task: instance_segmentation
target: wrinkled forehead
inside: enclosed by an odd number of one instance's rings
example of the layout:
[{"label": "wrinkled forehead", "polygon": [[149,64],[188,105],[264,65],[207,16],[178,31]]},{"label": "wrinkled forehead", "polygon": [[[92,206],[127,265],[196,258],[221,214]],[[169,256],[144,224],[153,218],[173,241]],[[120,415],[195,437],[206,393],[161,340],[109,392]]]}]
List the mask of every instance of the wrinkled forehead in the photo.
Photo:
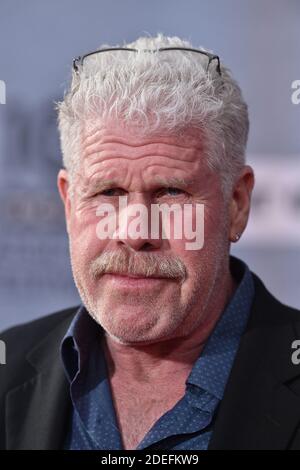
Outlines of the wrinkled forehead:
[{"label": "wrinkled forehead", "polygon": [[180,131],[176,134],[164,131],[155,133],[140,132],[133,127],[128,127],[106,123],[86,128],[82,135],[81,159],[78,175],[88,185],[97,179],[114,179],[122,175],[129,178],[131,174],[137,179],[142,176],[145,180],[154,178],[158,181],[158,175],[172,177],[177,181],[188,179],[190,180],[198,174],[201,167],[205,166],[204,145],[200,130],[191,128]]},{"label": "wrinkled forehead", "polygon": [[124,141],[128,140],[128,142],[136,143],[136,145],[153,142],[158,140],[162,142],[171,143],[171,142],[175,145],[186,144],[192,146],[203,147],[205,142],[205,134],[203,130],[192,126],[179,127],[174,129],[168,128],[167,123],[163,123],[156,129],[154,131],[152,126],[150,131],[145,125],[139,125],[139,123],[123,123],[114,121],[98,122],[96,125],[94,120],[85,120],[82,125],[81,138],[82,146],[92,143],[96,139],[104,143],[109,136]]}]

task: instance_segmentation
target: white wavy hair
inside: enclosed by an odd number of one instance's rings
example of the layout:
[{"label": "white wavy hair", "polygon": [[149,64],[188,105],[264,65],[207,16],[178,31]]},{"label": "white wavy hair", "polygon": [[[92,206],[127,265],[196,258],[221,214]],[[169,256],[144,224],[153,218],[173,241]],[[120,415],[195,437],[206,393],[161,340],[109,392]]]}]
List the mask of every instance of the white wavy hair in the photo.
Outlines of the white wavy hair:
[{"label": "white wavy hair", "polygon": [[[237,175],[245,163],[245,152],[249,127],[248,110],[237,82],[232,77],[228,68],[221,64],[221,77],[216,68],[216,60],[212,61],[207,72],[207,56],[193,52],[172,51],[153,53],[143,51],[143,49],[157,49],[163,47],[193,47],[189,41],[174,37],[167,37],[160,33],[155,37],[141,37],[131,43],[115,47],[129,47],[137,49],[138,53],[119,51],[91,55],[77,71],[73,71],[70,89],[65,93],[62,101],[56,103],[61,146],[64,166],[71,175],[80,161],[82,130],[98,127],[96,123],[117,122],[134,129],[141,135],[150,136],[165,133],[178,135],[191,128],[199,130],[199,138],[205,142],[204,155],[210,168],[215,171],[219,171],[224,192],[230,191]],[[105,44],[99,48],[112,47]]]}]

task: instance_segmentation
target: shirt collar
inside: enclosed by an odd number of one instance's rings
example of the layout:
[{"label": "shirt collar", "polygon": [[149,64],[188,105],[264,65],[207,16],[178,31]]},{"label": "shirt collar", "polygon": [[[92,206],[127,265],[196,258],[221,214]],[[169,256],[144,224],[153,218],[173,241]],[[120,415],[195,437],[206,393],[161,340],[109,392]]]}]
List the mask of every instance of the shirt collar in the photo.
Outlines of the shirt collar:
[{"label": "shirt collar", "polygon": [[95,341],[99,341],[100,336],[103,334],[104,330],[89,314],[84,305],[80,305],[61,343],[61,356],[66,375],[70,383],[74,380],[76,376],[83,368],[88,358],[90,347]]}]

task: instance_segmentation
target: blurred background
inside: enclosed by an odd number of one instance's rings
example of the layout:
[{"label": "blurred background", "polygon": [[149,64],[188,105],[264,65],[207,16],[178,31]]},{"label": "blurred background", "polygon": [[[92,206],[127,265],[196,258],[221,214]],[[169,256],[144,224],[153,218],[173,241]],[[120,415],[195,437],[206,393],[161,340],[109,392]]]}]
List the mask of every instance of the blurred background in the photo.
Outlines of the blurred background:
[{"label": "blurred background", "polygon": [[79,298],[72,279],[63,209],[56,188],[56,176],[61,164],[61,157],[53,102],[62,98],[64,90],[70,77],[72,58],[106,43],[113,45],[134,40],[141,35],[155,35],[159,32],[168,35],[176,35],[191,41],[196,48],[202,46],[215,51],[232,70],[242,89],[249,106],[251,126],[248,148],[248,162],[253,165],[257,177],[249,225],[241,240],[233,246],[232,253],[246,261],[252,270],[261,277],[271,292],[283,302],[300,308],[300,106],[292,102],[293,82],[300,79],[300,0],[150,0],[0,0],[0,306],[0,330],[78,303]]}]

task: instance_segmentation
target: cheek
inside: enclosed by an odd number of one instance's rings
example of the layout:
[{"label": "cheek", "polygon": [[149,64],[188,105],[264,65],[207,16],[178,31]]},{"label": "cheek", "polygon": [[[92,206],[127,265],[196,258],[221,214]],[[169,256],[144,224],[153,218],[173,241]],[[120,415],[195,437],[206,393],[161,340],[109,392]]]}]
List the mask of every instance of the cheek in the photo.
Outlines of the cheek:
[{"label": "cheek", "polygon": [[204,218],[204,250],[210,251],[215,247],[226,240],[227,234],[227,229],[229,218],[228,212],[225,205],[223,199],[215,199],[212,204],[205,207]]},{"label": "cheek", "polygon": [[78,211],[71,217],[70,232],[69,234],[70,238],[71,252],[73,260],[78,265],[85,265],[96,258],[103,250],[107,242],[98,238],[96,230],[99,219],[96,214],[96,211],[88,210],[83,211]]},{"label": "cheek", "polygon": [[189,288],[193,283],[201,281],[201,285],[214,275],[216,264],[226,249],[226,232],[225,228],[226,222],[224,215],[224,210],[221,204],[215,204],[212,206],[205,205],[204,210],[204,216],[201,223],[196,223],[196,218],[193,214],[193,233],[200,230],[205,232],[201,236],[197,233],[199,239],[204,236],[203,245],[201,249],[187,249],[187,245],[191,247],[191,241],[194,242],[195,238],[188,238],[184,237],[179,240],[174,238],[170,240],[170,247],[173,254],[179,257],[186,266],[188,277],[185,288]]},{"label": "cheek", "polygon": [[[200,259],[204,256],[206,251],[210,251],[225,233],[224,229],[226,223],[224,215],[224,207],[220,201],[214,201],[209,204],[199,203],[197,209],[195,205],[186,212],[184,207],[182,217],[171,221],[176,224],[172,228],[170,243],[173,250],[177,252],[181,257],[185,257],[189,260],[193,260]],[[178,223],[182,224],[180,230],[177,229]],[[180,233],[180,238],[176,237],[175,232]]]}]

